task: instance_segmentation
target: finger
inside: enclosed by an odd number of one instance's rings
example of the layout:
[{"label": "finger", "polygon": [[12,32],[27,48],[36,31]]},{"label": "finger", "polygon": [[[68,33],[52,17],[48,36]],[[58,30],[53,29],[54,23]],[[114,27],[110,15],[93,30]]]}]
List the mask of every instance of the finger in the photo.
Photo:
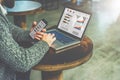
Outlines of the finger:
[{"label": "finger", "polygon": [[47,32],[46,36],[50,36],[52,34],[48,33]]},{"label": "finger", "polygon": [[48,36],[52,38],[55,37],[55,34],[52,33],[48,33]]},{"label": "finger", "polygon": [[35,20],[32,24],[32,27],[34,27],[38,24],[37,23]]},{"label": "finger", "polygon": [[37,35],[36,34],[35,39],[40,40],[42,39],[42,36],[41,35]]},{"label": "finger", "polygon": [[56,39],[56,37],[54,37],[53,40],[54,42]]},{"label": "finger", "polygon": [[37,24],[37,22],[35,20],[32,24],[32,26],[30,30],[31,32]]},{"label": "finger", "polygon": [[54,37],[56,35],[54,34],[50,34]]},{"label": "finger", "polygon": [[34,38],[37,40],[42,40],[40,38],[36,37]]},{"label": "finger", "polygon": [[46,29],[42,29],[41,33],[42,32],[46,32]]},{"label": "finger", "polygon": [[42,38],[44,36],[40,35],[35,35],[35,37]]},{"label": "finger", "polygon": [[42,36],[46,33],[40,32],[36,32],[36,35],[40,35]]}]

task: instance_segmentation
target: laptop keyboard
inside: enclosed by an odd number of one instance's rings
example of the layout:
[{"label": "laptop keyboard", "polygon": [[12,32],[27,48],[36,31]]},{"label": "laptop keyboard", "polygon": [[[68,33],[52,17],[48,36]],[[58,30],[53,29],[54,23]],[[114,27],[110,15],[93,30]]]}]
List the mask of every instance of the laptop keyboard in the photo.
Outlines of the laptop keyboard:
[{"label": "laptop keyboard", "polygon": [[64,44],[67,44],[72,42],[73,40],[74,42],[74,39],[64,35],[64,34],[59,33],[61,32],[54,31],[50,31],[50,33],[54,33],[56,37],[57,40]]}]

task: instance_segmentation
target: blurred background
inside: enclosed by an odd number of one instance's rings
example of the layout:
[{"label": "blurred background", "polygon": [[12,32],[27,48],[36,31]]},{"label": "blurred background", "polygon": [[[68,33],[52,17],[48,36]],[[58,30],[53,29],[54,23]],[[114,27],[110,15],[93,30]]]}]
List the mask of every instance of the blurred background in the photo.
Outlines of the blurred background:
[{"label": "blurred background", "polygon": [[[62,13],[64,7],[67,6],[71,6],[84,11],[89,12],[93,15],[92,16],[85,33],[88,37],[90,37],[93,42],[94,47],[93,52],[93,54],[90,60],[86,62],[86,63],[74,68],[66,70],[63,71],[63,80],[120,80],[119,73],[120,75],[120,38],[119,34],[120,30],[120,0],[76,0],[74,3],[74,0],[33,0],[42,4],[41,8],[45,10],[44,11],[32,14],[26,15],[26,19],[27,27],[26,29],[30,29],[31,25],[33,21],[38,21],[44,18],[48,21],[48,27],[52,27],[53,25],[57,25],[58,22]],[[41,71],[33,70],[32,71],[30,77],[31,80],[42,80],[41,77]],[[8,17],[12,23],[14,23],[12,15],[8,15]],[[70,4],[71,1],[74,4]]]}]

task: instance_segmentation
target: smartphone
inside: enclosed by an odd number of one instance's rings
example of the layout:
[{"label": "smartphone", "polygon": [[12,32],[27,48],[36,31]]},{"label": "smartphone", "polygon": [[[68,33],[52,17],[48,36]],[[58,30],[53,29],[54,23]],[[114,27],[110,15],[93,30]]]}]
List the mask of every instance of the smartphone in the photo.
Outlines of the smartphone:
[{"label": "smartphone", "polygon": [[34,29],[31,31],[29,35],[32,36],[30,37],[34,39],[34,34],[35,36],[36,32],[39,32],[48,25],[48,23],[45,19],[41,19]]}]

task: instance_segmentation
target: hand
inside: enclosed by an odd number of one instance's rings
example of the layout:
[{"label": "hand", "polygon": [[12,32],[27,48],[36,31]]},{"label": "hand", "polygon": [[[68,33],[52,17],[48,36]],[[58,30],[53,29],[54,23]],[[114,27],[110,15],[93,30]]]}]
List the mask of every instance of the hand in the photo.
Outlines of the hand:
[{"label": "hand", "polygon": [[48,33],[44,33],[42,39],[42,40],[47,42],[50,47],[52,44],[56,39],[55,35],[50,33],[46,34]]},{"label": "hand", "polygon": [[[36,40],[41,40],[42,39],[42,35],[46,32],[46,29],[42,29],[42,31],[40,32],[36,32],[36,35],[35,33],[34,37]],[[36,27],[37,23],[35,20],[32,24],[32,26],[30,30],[31,31]]]},{"label": "hand", "polygon": [[[32,24],[32,26],[30,30],[31,31],[37,26],[37,22],[35,20]],[[46,32],[46,29],[42,29],[41,33],[42,32]]]}]

